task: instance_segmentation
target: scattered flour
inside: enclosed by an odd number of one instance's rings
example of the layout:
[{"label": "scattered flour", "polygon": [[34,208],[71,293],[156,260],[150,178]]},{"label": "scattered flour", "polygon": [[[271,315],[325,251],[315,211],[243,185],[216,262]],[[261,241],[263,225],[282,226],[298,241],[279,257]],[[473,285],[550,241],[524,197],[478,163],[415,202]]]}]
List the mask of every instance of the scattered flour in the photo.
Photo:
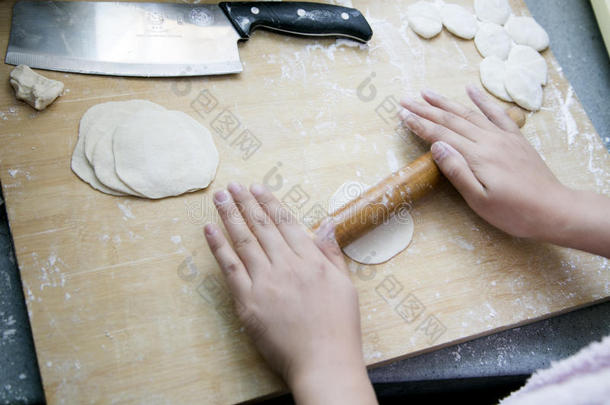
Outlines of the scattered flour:
[{"label": "scattered flour", "polygon": [[135,218],[130,208],[125,204],[117,203],[118,208],[122,211],[124,220],[131,219]]}]

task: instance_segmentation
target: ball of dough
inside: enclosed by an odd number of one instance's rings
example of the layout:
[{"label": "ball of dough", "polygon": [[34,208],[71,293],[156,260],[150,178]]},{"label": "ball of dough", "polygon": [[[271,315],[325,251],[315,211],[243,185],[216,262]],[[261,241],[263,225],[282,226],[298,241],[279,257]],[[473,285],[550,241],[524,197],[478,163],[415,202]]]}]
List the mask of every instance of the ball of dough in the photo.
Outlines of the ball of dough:
[{"label": "ball of dough", "polygon": [[480,64],[480,79],[483,86],[493,95],[502,100],[509,102],[513,101],[512,99],[506,90],[504,85],[506,73],[506,63],[495,56],[488,56]]},{"label": "ball of dough", "polygon": [[121,180],[131,188],[145,196],[154,199],[177,195],[207,187],[214,178],[219,160],[219,156],[209,131],[187,114],[177,111],[167,111],[159,112],[143,111],[134,115],[123,124],[117,127],[113,136],[113,147],[116,173]]},{"label": "ball of dough", "polygon": [[407,18],[409,25],[413,31],[422,37],[428,39],[437,35],[442,29],[442,22],[439,10],[434,4],[424,1],[420,1],[408,7],[407,12]]},{"label": "ball of dough", "polygon": [[481,21],[490,22],[500,25],[504,25],[510,16],[511,10],[507,0],[475,0],[474,7],[476,15]]},{"label": "ball of dough", "polygon": [[506,60],[510,51],[512,44],[511,38],[503,27],[494,23],[484,22],[480,26],[475,36],[474,40],[476,48],[483,57],[496,56],[502,60]]},{"label": "ball of dough", "polygon": [[441,16],[443,25],[448,29],[448,31],[457,36],[464,39],[472,39],[475,35],[478,29],[476,18],[464,8],[455,4],[444,4],[441,9]]},{"label": "ball of dough", "polygon": [[60,95],[64,88],[64,84],[59,81],[49,79],[33,71],[26,65],[19,65],[12,70],[9,75],[9,81],[14,90],[17,99],[24,101],[39,111],[44,109],[54,101]]},{"label": "ball of dough", "polygon": [[540,109],[542,104],[543,93],[541,85],[537,77],[522,68],[511,67],[507,67],[504,85],[507,91],[515,103],[524,108],[531,111],[536,111]]},{"label": "ball of dough", "polygon": [[522,45],[526,45],[531,47],[538,51],[541,51],[547,48],[549,44],[549,37],[546,31],[531,17],[523,16],[521,17],[511,16],[507,22],[505,28],[515,43]]},{"label": "ball of dough", "polygon": [[507,61],[507,66],[513,68],[521,68],[527,71],[535,77],[536,77],[540,84],[545,85],[547,82],[547,65],[545,59],[534,49],[528,46],[516,45],[510,51]]}]

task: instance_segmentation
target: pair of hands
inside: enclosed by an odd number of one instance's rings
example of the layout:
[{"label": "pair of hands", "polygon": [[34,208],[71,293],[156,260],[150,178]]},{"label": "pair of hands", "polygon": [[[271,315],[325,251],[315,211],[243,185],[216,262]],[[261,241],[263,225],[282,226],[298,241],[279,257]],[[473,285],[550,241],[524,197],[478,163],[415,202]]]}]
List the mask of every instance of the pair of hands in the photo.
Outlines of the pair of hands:
[{"label": "pair of hands", "polygon": [[[313,239],[268,190],[259,185],[253,185],[249,190],[238,184],[231,183],[226,191],[216,192],[214,201],[232,244],[215,224],[205,225],[205,237],[235,299],[237,312],[248,333],[267,362],[289,385],[298,403],[342,403],[365,404],[377,403],[367,376],[362,353],[358,299],[341,252],[334,239],[333,223],[325,223]],[[558,181],[501,107],[493,102],[477,88],[469,87],[467,93],[481,112],[472,110],[429,91],[421,92],[425,103],[407,99],[402,101],[404,123],[417,135],[432,144],[431,152],[440,169],[462,195],[471,208],[491,224],[515,236],[536,238],[579,248],[610,256],[610,224],[598,219],[606,216],[609,206],[607,198],[593,195],[583,195],[569,190]],[[573,206],[590,208],[584,216],[575,220],[569,215]]]}]

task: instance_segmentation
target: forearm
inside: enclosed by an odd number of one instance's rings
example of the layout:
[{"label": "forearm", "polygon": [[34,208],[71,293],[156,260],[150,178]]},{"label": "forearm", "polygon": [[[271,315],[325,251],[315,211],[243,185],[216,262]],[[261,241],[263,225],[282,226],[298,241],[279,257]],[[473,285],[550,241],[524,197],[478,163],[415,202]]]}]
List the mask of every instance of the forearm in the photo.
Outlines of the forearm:
[{"label": "forearm", "polygon": [[378,403],[373,389],[367,374],[364,364],[347,366],[339,365],[327,370],[314,370],[309,373],[304,373],[296,378],[289,384],[297,405],[309,405],[326,404],[333,405],[338,404],[371,405]]},{"label": "forearm", "polygon": [[587,191],[573,190],[565,188],[564,198],[561,202],[555,226],[548,227],[549,231],[542,239],[555,244],[585,251],[610,258],[610,198],[606,196]]}]

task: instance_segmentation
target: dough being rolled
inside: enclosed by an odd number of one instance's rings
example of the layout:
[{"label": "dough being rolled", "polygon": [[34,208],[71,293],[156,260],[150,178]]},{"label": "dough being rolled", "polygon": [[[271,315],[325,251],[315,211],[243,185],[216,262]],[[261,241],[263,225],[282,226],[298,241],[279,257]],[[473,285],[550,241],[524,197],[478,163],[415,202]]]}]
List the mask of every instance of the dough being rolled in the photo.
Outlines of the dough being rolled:
[{"label": "dough being rolled", "polygon": [[[396,213],[389,218],[387,222],[379,225],[350,244],[343,248],[344,253],[354,261],[365,264],[380,264],[389,260],[407,248],[412,239],[414,227],[412,218],[406,209],[399,209]],[[365,191],[368,187],[362,183],[356,182],[347,182],[342,185],[339,188],[331,198],[329,205],[329,213],[334,212]]]}]

